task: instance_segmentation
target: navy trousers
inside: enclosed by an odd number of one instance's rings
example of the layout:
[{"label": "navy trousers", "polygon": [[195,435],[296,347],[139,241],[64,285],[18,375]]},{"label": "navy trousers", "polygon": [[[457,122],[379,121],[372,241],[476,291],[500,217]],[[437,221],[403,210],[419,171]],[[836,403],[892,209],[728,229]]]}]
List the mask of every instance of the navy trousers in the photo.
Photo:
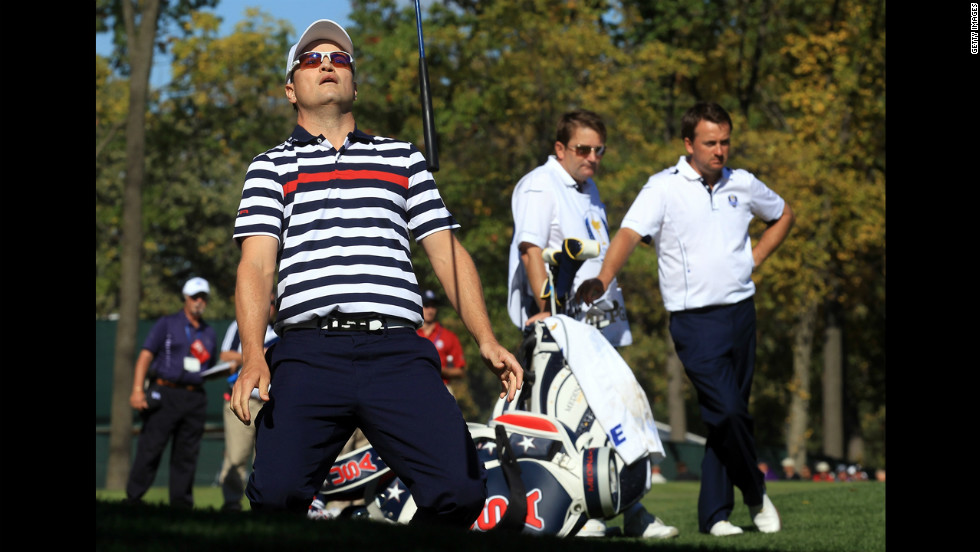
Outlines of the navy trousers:
[{"label": "navy trousers", "polygon": [[193,487],[200,448],[205,426],[207,397],[204,390],[187,390],[159,386],[155,388],[161,393],[161,406],[151,413],[142,413],[143,426],[138,441],[136,453],[126,486],[127,499],[141,500],[154,481],[165,449],[172,436],[169,476],[169,502],[172,507],[193,507]]},{"label": "navy trousers", "polygon": [[754,367],[756,343],[756,321],[754,301],[750,298],[737,304],[670,313],[670,330],[678,356],[696,390],[701,414],[708,430],[705,454],[701,468],[701,483],[698,507],[699,531],[707,533],[715,522],[728,519],[734,507],[733,485],[741,491],[744,503],[751,506],[760,505],[765,491],[764,476],[757,466],[753,421],[748,409]]},{"label": "navy trousers", "polygon": [[411,329],[399,329],[357,332],[301,329],[287,331],[271,352],[272,379],[269,400],[256,418],[256,456],[246,492],[253,510],[284,510],[305,512],[349,437],[358,426],[382,458],[409,488],[418,509],[411,523],[433,523],[468,528],[481,512],[486,498],[486,474],[458,405],[441,380],[439,356],[434,346]]}]

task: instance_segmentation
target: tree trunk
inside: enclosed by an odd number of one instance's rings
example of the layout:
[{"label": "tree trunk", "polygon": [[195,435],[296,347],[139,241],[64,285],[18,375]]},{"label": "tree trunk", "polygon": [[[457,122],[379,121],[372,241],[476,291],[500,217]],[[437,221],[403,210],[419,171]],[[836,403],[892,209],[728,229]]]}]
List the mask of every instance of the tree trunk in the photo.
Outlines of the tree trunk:
[{"label": "tree trunk", "polygon": [[824,363],[823,390],[823,450],[826,455],[836,458],[844,458],[843,388],[842,333],[831,307],[828,311],[828,319],[823,353]]},{"label": "tree trunk", "polygon": [[667,333],[668,354],[667,352],[666,366],[668,379],[668,390],[667,395],[669,423],[671,430],[671,442],[684,442],[687,431],[686,409],[683,392],[685,377],[683,366],[676,353],[672,339],[668,328]]},{"label": "tree trunk", "polygon": [[863,436],[859,433],[853,435],[848,439],[847,454],[846,458],[849,463],[865,464],[865,444]]},{"label": "tree trunk", "polygon": [[131,0],[123,0],[122,10],[126,31],[130,70],[130,101],[126,125],[126,173],[124,182],[119,322],[116,333],[109,448],[105,489],[120,490],[125,488],[129,473],[133,423],[133,411],[129,403],[132,388],[135,356],[135,344],[138,327],[141,275],[142,228],[141,223],[141,190],[145,169],[145,128],[153,50],[160,10],[160,0],[144,0],[139,3],[139,13],[135,13]]},{"label": "tree trunk", "polygon": [[817,311],[816,302],[811,301],[805,308],[797,320],[793,329],[793,377],[788,387],[791,395],[789,410],[789,419],[786,438],[788,457],[794,460],[797,466],[803,466],[807,463],[806,444],[808,434],[811,373],[811,361],[814,330]]}]

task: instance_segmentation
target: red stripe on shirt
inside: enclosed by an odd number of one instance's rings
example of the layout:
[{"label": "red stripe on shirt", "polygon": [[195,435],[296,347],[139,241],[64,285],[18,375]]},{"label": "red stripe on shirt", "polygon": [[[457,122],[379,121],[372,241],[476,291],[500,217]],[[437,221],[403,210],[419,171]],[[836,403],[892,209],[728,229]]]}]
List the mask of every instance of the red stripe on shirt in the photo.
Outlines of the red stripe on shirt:
[{"label": "red stripe on shirt", "polygon": [[296,180],[290,181],[285,184],[283,190],[284,195],[294,192],[300,183],[334,180],[355,180],[359,179],[380,180],[390,182],[398,185],[406,189],[408,188],[408,179],[407,177],[381,171],[363,170],[344,170],[340,171],[313,173],[301,173]]}]

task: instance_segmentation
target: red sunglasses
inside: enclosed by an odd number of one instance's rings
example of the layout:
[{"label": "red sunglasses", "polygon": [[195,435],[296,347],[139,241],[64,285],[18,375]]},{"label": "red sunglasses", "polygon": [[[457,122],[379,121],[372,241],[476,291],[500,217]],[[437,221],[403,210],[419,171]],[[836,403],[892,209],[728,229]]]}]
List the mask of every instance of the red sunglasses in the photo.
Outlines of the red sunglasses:
[{"label": "red sunglasses", "polygon": [[341,51],[321,52],[310,51],[299,55],[294,62],[290,70],[290,75],[296,68],[318,68],[323,62],[325,57],[329,57],[329,61],[333,66],[347,68],[353,71],[354,59],[349,53]]}]

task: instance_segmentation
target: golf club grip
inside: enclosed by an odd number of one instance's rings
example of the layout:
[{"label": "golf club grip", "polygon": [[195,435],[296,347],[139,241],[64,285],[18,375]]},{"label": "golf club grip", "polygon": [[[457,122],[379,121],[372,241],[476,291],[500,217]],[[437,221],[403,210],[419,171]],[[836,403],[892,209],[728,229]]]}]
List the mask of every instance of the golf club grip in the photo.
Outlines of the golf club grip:
[{"label": "golf club grip", "polygon": [[439,168],[438,153],[437,148],[430,87],[426,61],[424,57],[419,57],[420,92],[421,97],[425,145],[429,168],[430,172],[437,172]]}]

